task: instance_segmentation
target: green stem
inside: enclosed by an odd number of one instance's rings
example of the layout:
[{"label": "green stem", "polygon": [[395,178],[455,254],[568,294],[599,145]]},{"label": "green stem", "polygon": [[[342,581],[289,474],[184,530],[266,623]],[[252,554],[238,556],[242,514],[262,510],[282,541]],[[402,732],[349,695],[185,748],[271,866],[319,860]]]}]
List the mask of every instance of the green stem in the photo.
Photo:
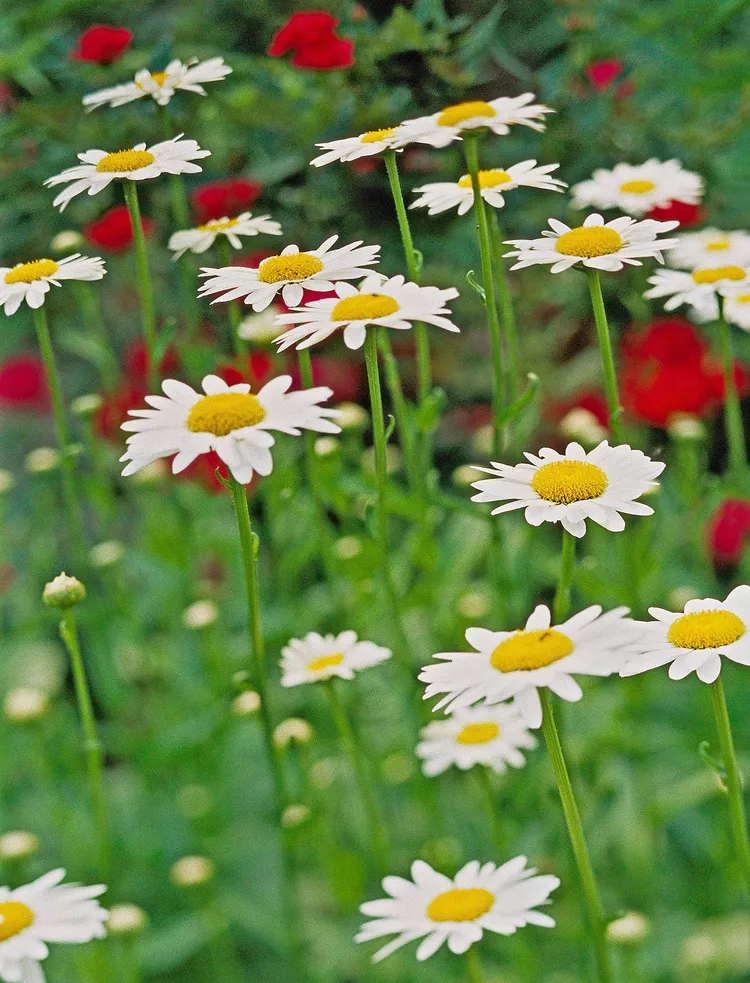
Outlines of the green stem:
[{"label": "green stem", "polygon": [[494,424],[494,453],[499,460],[503,443],[503,426],[501,419],[504,406],[507,398],[503,349],[492,265],[492,249],[487,214],[479,180],[478,137],[470,132],[465,132],[463,140],[463,149],[472,184],[478,232],[486,310],[492,348]]},{"label": "green stem", "polygon": [[484,976],[478,954],[474,944],[465,952],[465,959],[467,974],[468,983],[485,983]]},{"label": "green stem", "polygon": [[724,764],[732,830],[737,856],[748,891],[750,891],[750,841],[743,799],[743,784],[737,763],[732,734],[721,675],[710,686],[713,710]]},{"label": "green stem", "polygon": [[497,809],[495,789],[493,788],[492,779],[489,769],[483,765],[479,765],[474,769],[484,797],[487,807],[493,845],[499,856],[503,854],[506,844]]},{"label": "green stem", "polygon": [[571,592],[574,568],[576,539],[567,530],[562,529],[562,554],[559,580],[553,604],[554,621],[557,625],[566,618],[570,608]]},{"label": "green stem", "polygon": [[157,391],[159,383],[159,369],[157,355],[156,325],[153,292],[148,262],[145,236],[143,232],[136,181],[125,180],[123,184],[125,199],[130,214],[133,231],[134,246],[136,259],[139,293],[141,302],[142,326],[146,351],[149,384],[153,393]]},{"label": "green stem", "polygon": [[76,300],[81,310],[84,321],[91,335],[99,344],[100,351],[96,361],[103,387],[107,390],[113,389],[119,378],[119,367],[96,296],[90,283],[82,281],[71,281]]},{"label": "green stem", "polygon": [[622,413],[614,358],[606,313],[604,305],[599,272],[593,269],[587,269],[588,282],[598,338],[603,369],[605,387],[610,417],[610,426],[613,436],[618,443],[622,441],[622,431],[620,418]]},{"label": "green stem", "polygon": [[[238,301],[234,300],[227,303],[227,309],[232,347],[235,354],[242,357],[245,353],[243,342],[239,334],[239,330],[242,320],[242,315],[240,305]],[[230,245],[226,237],[219,235],[219,251],[222,264],[227,267],[232,265],[232,253]]]},{"label": "green stem", "polygon": [[509,401],[513,400],[519,395],[520,367],[518,334],[513,302],[510,290],[502,248],[504,235],[500,227],[496,210],[491,208],[490,213],[494,265],[502,319],[504,349],[507,362],[506,382]]},{"label": "green stem", "polygon": [[409,479],[409,485],[412,491],[419,493],[423,490],[423,482],[422,471],[416,458],[413,435],[410,424],[407,405],[404,397],[399,374],[398,365],[386,331],[378,334],[378,344],[384,367],[386,380],[392,403],[406,468]]},{"label": "green stem", "polygon": [[728,446],[729,469],[733,477],[739,477],[748,466],[747,445],[742,416],[742,411],[734,375],[734,362],[730,330],[724,312],[724,297],[718,296],[719,310],[718,328],[725,385],[725,400],[724,407]]},{"label": "green stem", "polygon": [[342,702],[334,678],[326,682],[325,687],[335,722],[354,774],[369,827],[373,856],[380,877],[385,876],[389,871],[388,856],[388,842],[367,768],[348,715]]},{"label": "green stem", "polygon": [[549,690],[543,687],[539,692],[543,710],[542,727],[556,780],[572,847],[587,907],[599,976],[601,983],[612,983],[613,977],[606,940],[606,928],[593,870],[580,817],[555,721]]},{"label": "green stem", "polygon": [[67,419],[60,383],[56,367],[45,309],[43,306],[32,310],[35,328],[45,369],[46,377],[51,399],[54,420],[59,449],[61,454],[61,468],[64,505],[72,551],[78,562],[85,562],[85,543],[76,485],[71,434]]}]

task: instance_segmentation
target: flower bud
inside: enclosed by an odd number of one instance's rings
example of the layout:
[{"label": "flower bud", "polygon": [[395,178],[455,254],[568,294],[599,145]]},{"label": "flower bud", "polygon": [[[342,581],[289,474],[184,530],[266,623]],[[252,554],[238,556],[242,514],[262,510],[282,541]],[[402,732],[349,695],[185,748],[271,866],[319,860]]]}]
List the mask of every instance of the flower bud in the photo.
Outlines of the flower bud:
[{"label": "flower bud", "polygon": [[351,402],[342,402],[335,407],[339,414],[336,421],[343,431],[350,430],[365,430],[371,421],[367,410],[358,404]]},{"label": "flower bud", "polygon": [[9,691],[4,702],[4,716],[9,722],[22,724],[35,722],[45,716],[49,710],[50,700],[48,693],[41,689],[28,687],[19,687]]},{"label": "flower bud", "polygon": [[9,491],[13,486],[15,482],[12,473],[4,469],[0,469],[0,495]]},{"label": "flower bud", "polygon": [[120,903],[112,906],[109,910],[107,925],[110,935],[123,936],[138,934],[146,927],[148,919],[144,910],[137,905],[130,903]]},{"label": "flower bud", "polygon": [[614,920],[608,924],[606,932],[607,936],[612,942],[626,944],[639,942],[646,938],[651,929],[650,921],[646,916],[638,912],[629,912],[621,917]]},{"label": "flower bud", "polygon": [[60,461],[60,454],[57,449],[49,447],[41,447],[29,452],[26,456],[24,463],[26,469],[29,473],[36,474],[46,473],[56,469]]},{"label": "flower bud", "polygon": [[283,811],[281,818],[281,823],[284,828],[289,829],[296,828],[306,822],[310,815],[310,810],[307,805],[299,803],[300,804],[289,804]]},{"label": "flower bud", "polygon": [[231,705],[231,709],[234,714],[238,716],[246,716],[254,714],[260,709],[261,701],[260,696],[257,692],[248,689],[238,694],[233,700]]},{"label": "flower bud", "polygon": [[185,627],[191,630],[202,630],[214,624],[218,618],[219,614],[218,606],[212,600],[199,600],[188,606],[183,613],[183,623]]},{"label": "flower bud", "polygon": [[65,609],[74,606],[85,600],[86,596],[86,590],[83,584],[77,579],[62,572],[44,587],[43,600],[47,607]]},{"label": "flower bud", "polygon": [[212,860],[203,856],[189,855],[181,858],[172,865],[169,876],[171,881],[175,886],[188,888],[201,886],[209,882],[215,876],[215,866]]},{"label": "flower bud", "polygon": [[300,718],[288,718],[280,723],[275,729],[273,733],[273,741],[275,746],[279,749],[284,749],[293,741],[299,744],[305,744],[311,742],[313,735],[313,730],[311,726],[307,721]]},{"label": "flower bud", "polygon": [[9,831],[0,837],[0,859],[13,861],[26,859],[38,851],[40,844],[39,838],[35,834],[25,831]]},{"label": "flower bud", "polygon": [[340,443],[338,439],[334,437],[319,437],[314,444],[314,450],[317,457],[325,457],[334,453],[338,450]]},{"label": "flower bud", "polygon": [[125,552],[123,544],[115,540],[110,540],[94,545],[91,549],[89,554],[92,565],[97,568],[104,568],[118,563],[122,558]]},{"label": "flower bud", "polygon": [[94,415],[102,407],[104,400],[100,394],[96,393],[88,393],[80,396],[72,400],[70,404],[70,410],[72,415],[77,417],[84,418]]},{"label": "flower bud", "polygon": [[339,558],[344,560],[353,559],[362,552],[362,544],[359,538],[353,535],[348,535],[342,537],[335,542],[334,547],[334,551]]},{"label": "flower bud", "polygon": [[84,245],[84,239],[80,232],[76,230],[64,230],[55,235],[51,241],[50,246],[51,251],[59,255],[77,251]]},{"label": "flower bud", "polygon": [[703,422],[699,418],[686,414],[674,414],[669,420],[667,429],[670,437],[674,439],[678,439],[694,441],[703,441],[706,437],[706,428]]}]

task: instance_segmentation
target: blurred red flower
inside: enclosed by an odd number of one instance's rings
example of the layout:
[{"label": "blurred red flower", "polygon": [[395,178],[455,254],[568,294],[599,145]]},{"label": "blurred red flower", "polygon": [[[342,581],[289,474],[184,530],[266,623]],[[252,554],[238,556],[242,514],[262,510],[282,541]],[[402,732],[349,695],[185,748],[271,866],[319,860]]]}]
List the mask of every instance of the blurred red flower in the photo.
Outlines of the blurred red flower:
[{"label": "blurred red flower", "polygon": [[750,500],[728,499],[721,503],[709,521],[706,530],[708,547],[712,558],[716,566],[721,568],[734,567],[739,563],[750,540]]},{"label": "blurred red flower", "polygon": [[687,203],[674,200],[667,205],[653,208],[644,217],[658,221],[666,221],[677,220],[682,227],[687,227],[703,221],[705,217],[705,211],[701,205]]},{"label": "blurred red flower", "polygon": [[246,359],[236,359],[218,366],[215,373],[229,385],[234,385],[242,383],[249,383],[255,392],[267,382],[274,375],[282,373],[280,369],[274,370],[275,360],[270,353],[261,350],[251,352]]},{"label": "blurred red flower", "polygon": [[[138,340],[129,344],[125,349],[123,357],[124,373],[127,379],[132,382],[145,383],[148,375],[147,362],[145,346],[143,340]],[[176,350],[170,344],[161,360],[159,368],[162,377],[171,375],[179,369],[180,363]]]},{"label": "blurred red flower", "polygon": [[103,65],[109,64],[119,59],[128,48],[134,35],[129,29],[122,27],[112,27],[104,25],[94,25],[82,34],[79,39],[77,48],[69,54],[71,59],[97,63]]},{"label": "blurred red flower", "polygon": [[[127,206],[119,205],[111,208],[95,221],[84,225],[83,234],[89,243],[99,249],[115,253],[119,253],[125,251],[131,247],[133,242],[133,230],[132,223]],[[151,219],[142,217],[141,224],[145,235],[149,235],[153,231],[154,223]]]},{"label": "blurred red flower", "polygon": [[126,383],[113,392],[103,394],[103,401],[94,418],[94,429],[98,436],[114,442],[119,441],[124,442],[126,436],[119,427],[128,419],[128,411],[132,409],[143,408],[145,404],[145,397],[149,392],[144,382]]},{"label": "blurred red flower", "polygon": [[600,92],[606,91],[612,84],[622,73],[624,69],[624,62],[620,59],[613,59],[601,60],[592,62],[587,65],[585,69],[585,73],[593,88]]},{"label": "blurred red flower", "polygon": [[[364,378],[362,362],[345,355],[337,356],[322,355],[318,356],[312,355],[311,359],[313,378],[315,386],[328,386],[333,390],[332,403],[345,402],[358,402],[362,391]],[[294,388],[301,388],[301,380],[298,366],[294,364],[288,369],[292,376]]]},{"label": "blurred red flower", "polygon": [[198,222],[203,223],[216,219],[235,216],[250,207],[259,198],[262,188],[261,183],[242,177],[232,177],[210,182],[201,185],[190,194],[191,205]]},{"label": "blurred red flower", "polygon": [[20,354],[8,358],[0,363],[0,409],[38,411],[45,411],[49,405],[49,395],[43,363],[39,357],[33,354]]},{"label": "blurred red flower", "polygon": [[588,411],[602,427],[609,429],[609,411],[604,393],[596,389],[586,389],[578,392],[566,400],[550,404],[550,415],[556,420],[561,420],[574,409],[583,409]]},{"label": "blurred red flower", "polygon": [[335,32],[339,20],[327,11],[300,11],[293,14],[287,22],[274,36],[267,50],[268,55],[279,57],[287,54],[291,49],[294,53],[290,63],[296,67],[318,70],[327,70],[349,67],[354,64],[354,45],[352,41],[339,37]]}]

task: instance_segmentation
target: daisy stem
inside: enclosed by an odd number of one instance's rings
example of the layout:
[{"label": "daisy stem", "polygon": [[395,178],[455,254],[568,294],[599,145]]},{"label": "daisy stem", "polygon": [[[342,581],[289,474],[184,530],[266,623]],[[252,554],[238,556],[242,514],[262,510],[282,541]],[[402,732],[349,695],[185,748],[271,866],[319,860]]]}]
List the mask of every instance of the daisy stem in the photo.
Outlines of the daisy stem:
[{"label": "daisy stem", "polygon": [[598,271],[593,269],[586,269],[589,284],[589,288],[601,355],[606,393],[610,417],[610,426],[613,436],[618,443],[622,441],[622,431],[620,419],[622,411],[620,401],[617,377],[607,317],[602,294],[600,276]]},{"label": "daisy stem", "polygon": [[96,296],[90,284],[83,281],[71,281],[76,300],[92,339],[98,343],[99,355],[94,360],[100,374],[103,387],[108,390],[113,388],[117,382],[119,371],[118,362],[107,331]]},{"label": "daisy stem", "polygon": [[336,686],[335,680],[332,678],[324,682],[332,713],[353,772],[370,829],[373,855],[379,876],[385,876],[389,870],[388,857],[388,842],[367,768],[351,723]]},{"label": "daisy stem", "polygon": [[[242,340],[239,335],[239,329],[242,319],[242,315],[239,301],[228,301],[227,308],[232,348],[236,356],[241,356],[245,354]],[[232,251],[226,237],[220,236],[219,249],[222,264],[228,267],[232,265]]]},{"label": "daisy stem", "polygon": [[750,842],[743,798],[743,784],[737,763],[733,739],[721,675],[710,686],[713,710],[724,764],[726,789],[728,794],[731,823],[737,856],[748,891],[750,891]]},{"label": "daisy stem", "polygon": [[61,469],[64,503],[72,554],[83,564],[85,556],[85,543],[76,487],[71,435],[67,419],[59,378],[57,372],[45,309],[41,307],[32,310],[33,319],[45,369],[47,383],[49,388],[58,443],[61,454]]},{"label": "daisy stem", "polygon": [[505,848],[505,839],[501,826],[496,801],[496,794],[489,769],[485,766],[479,764],[475,770],[481,789],[487,805],[493,845],[500,856]]},{"label": "daisy stem", "polygon": [[567,530],[562,529],[562,550],[560,574],[553,604],[553,611],[555,622],[558,623],[566,618],[570,607],[572,582],[573,580],[576,540]]},{"label": "daisy stem", "polygon": [[725,383],[725,400],[724,405],[728,447],[729,469],[733,477],[741,476],[748,464],[746,437],[744,431],[742,412],[734,374],[734,363],[730,330],[724,312],[724,298],[718,295],[719,311],[718,328]]},{"label": "daisy stem", "polygon": [[465,953],[465,959],[467,971],[467,976],[469,983],[485,983],[484,976],[478,954],[473,944]]},{"label": "daisy stem", "polygon": [[520,376],[518,335],[515,314],[502,249],[504,234],[500,227],[496,209],[490,209],[490,216],[492,235],[493,257],[502,318],[503,337],[507,362],[507,372],[506,376],[508,395],[510,402],[517,397]]},{"label": "daisy stem", "polygon": [[503,433],[502,414],[506,399],[506,381],[501,329],[498,314],[492,263],[492,247],[488,220],[479,180],[478,136],[468,131],[463,136],[463,149],[472,184],[480,250],[485,303],[492,348],[494,428],[494,443],[493,452],[499,459],[503,444]]},{"label": "daisy stem", "polygon": [[141,301],[142,327],[146,350],[149,384],[153,392],[158,391],[159,375],[154,301],[145,238],[142,227],[137,188],[135,181],[125,180],[123,184],[125,199],[131,218],[136,259],[139,291]]},{"label": "daisy stem", "polygon": [[549,690],[545,687],[538,690],[543,710],[542,728],[556,780],[572,847],[586,903],[591,928],[600,983],[612,983],[613,977],[606,941],[606,927],[595,878],[574,793],[555,721]]},{"label": "daisy stem", "polygon": [[403,450],[406,469],[409,476],[409,484],[413,491],[423,492],[423,487],[421,471],[418,463],[415,459],[413,435],[409,424],[407,407],[404,397],[399,374],[397,361],[386,332],[381,332],[378,338],[380,353],[383,359],[385,374]]}]

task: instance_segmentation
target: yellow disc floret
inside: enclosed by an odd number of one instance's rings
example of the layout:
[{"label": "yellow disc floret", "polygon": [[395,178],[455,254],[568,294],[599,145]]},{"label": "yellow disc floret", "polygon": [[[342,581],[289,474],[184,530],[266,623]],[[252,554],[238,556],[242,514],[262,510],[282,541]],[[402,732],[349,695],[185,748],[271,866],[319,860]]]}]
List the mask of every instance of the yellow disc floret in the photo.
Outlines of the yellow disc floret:
[{"label": "yellow disc floret", "polygon": [[623,238],[614,230],[603,226],[581,227],[574,228],[559,236],[554,249],[563,255],[576,256],[584,258],[589,258],[612,254],[624,246]]},{"label": "yellow disc floret", "polygon": [[371,293],[361,293],[338,301],[331,312],[331,321],[353,321],[358,320],[367,321],[386,317],[395,313],[399,310],[399,305],[391,296]]},{"label": "yellow disc floret", "polygon": [[147,167],[155,161],[155,156],[147,150],[120,150],[108,154],[97,163],[95,171],[109,173],[130,172]]},{"label": "yellow disc floret", "polygon": [[227,392],[204,396],[190,408],[186,426],[191,432],[211,433],[217,436],[225,436],[233,431],[260,423],[267,413],[254,394],[248,393]]},{"label": "yellow disc floret", "polygon": [[484,101],[468,101],[445,108],[439,115],[437,121],[437,125],[449,127],[457,126],[466,121],[485,118],[492,118],[496,116],[496,111],[490,104]]},{"label": "yellow disc floret", "polygon": [[[512,182],[513,178],[509,173],[501,169],[491,169],[478,171],[479,184],[482,189],[494,187]],[[465,189],[472,188],[472,184],[471,175],[463,175],[458,182],[458,186]]]},{"label": "yellow disc floret", "polygon": [[623,193],[640,194],[644,194],[655,189],[656,185],[651,181],[643,179],[636,179],[623,183],[620,187],[619,191]]},{"label": "yellow disc floret", "polygon": [[5,901],[0,903],[0,942],[4,942],[32,925],[34,921],[34,913],[27,905],[16,901]]},{"label": "yellow disc floret", "polygon": [[750,303],[750,293],[744,293],[739,295],[732,298],[735,303],[745,304],[743,303]]},{"label": "yellow disc floret", "polygon": [[57,263],[53,260],[44,258],[17,265],[6,273],[4,277],[5,283],[9,285],[20,283],[30,284],[43,278],[53,276],[59,268]]},{"label": "yellow disc floret", "polygon": [[397,127],[390,127],[368,131],[361,135],[359,139],[361,144],[370,144],[380,142],[389,138],[396,132]]},{"label": "yellow disc floret", "polygon": [[324,263],[316,256],[304,252],[270,257],[262,261],[258,269],[258,278],[260,282],[272,284],[284,281],[302,281],[324,269]]},{"label": "yellow disc floret", "polygon": [[724,251],[730,248],[730,242],[725,239],[720,240],[715,240],[707,242],[705,246],[707,251],[715,251],[717,252]]},{"label": "yellow disc floret", "polygon": [[571,654],[575,648],[572,640],[562,632],[551,628],[540,630],[516,632],[497,646],[491,655],[490,662],[493,667],[501,672],[530,671],[548,666]]},{"label": "yellow disc floret", "polygon": [[319,672],[328,668],[340,665],[344,660],[344,655],[341,653],[335,653],[333,654],[320,656],[307,664],[308,671],[315,672]]},{"label": "yellow disc floret", "polygon": [[235,218],[220,221],[216,220],[197,226],[197,231],[204,232],[217,232],[231,228],[239,224],[239,219]]},{"label": "yellow disc floret", "polygon": [[543,500],[566,505],[581,501],[598,498],[605,492],[609,483],[606,473],[598,466],[589,462],[573,460],[559,460],[542,465],[535,473],[531,482],[531,487]]},{"label": "yellow disc floret", "polygon": [[467,745],[474,745],[487,743],[498,737],[500,732],[500,728],[498,724],[494,722],[477,723],[467,724],[456,737],[456,742]]},{"label": "yellow disc floret", "polygon": [[710,268],[698,270],[692,273],[692,277],[695,283],[700,284],[713,284],[721,280],[727,279],[733,281],[742,280],[747,276],[747,272],[739,266],[730,265],[716,268]]},{"label": "yellow disc floret", "polygon": [[426,911],[427,917],[436,922],[464,922],[473,921],[490,911],[495,901],[495,896],[488,890],[481,888],[472,888],[464,889],[454,888],[435,897],[429,904]]},{"label": "yellow disc floret", "polygon": [[712,610],[685,614],[673,622],[668,631],[668,642],[679,648],[698,650],[720,648],[734,643],[744,635],[747,629],[742,619],[732,612],[724,610]]}]

